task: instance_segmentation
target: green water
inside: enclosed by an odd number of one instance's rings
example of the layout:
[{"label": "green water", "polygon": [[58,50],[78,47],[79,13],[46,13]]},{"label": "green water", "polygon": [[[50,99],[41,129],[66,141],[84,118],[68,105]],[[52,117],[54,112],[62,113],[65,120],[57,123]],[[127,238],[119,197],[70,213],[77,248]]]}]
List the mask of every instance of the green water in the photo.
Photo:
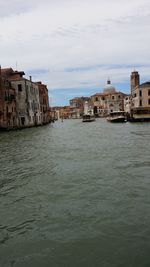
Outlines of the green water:
[{"label": "green water", "polygon": [[102,119],[98,119],[93,123],[83,123],[79,120],[66,120],[42,127],[28,129],[0,134],[0,267],[54,267],[58,266],[63,267],[141,267],[150,266],[150,132],[150,123],[135,123],[111,124]]}]

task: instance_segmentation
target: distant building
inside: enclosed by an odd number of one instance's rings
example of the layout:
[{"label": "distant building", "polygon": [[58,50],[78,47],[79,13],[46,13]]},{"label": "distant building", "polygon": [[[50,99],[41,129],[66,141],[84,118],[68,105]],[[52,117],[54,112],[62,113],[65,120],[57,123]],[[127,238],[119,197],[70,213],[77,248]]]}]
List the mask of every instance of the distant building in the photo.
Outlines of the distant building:
[{"label": "distant building", "polygon": [[135,117],[135,119],[140,120],[150,120],[150,81],[147,81],[141,84],[140,83],[140,76],[137,71],[135,71],[131,73],[131,112],[131,117]]},{"label": "distant building", "polygon": [[17,123],[16,108],[16,94],[14,89],[12,88],[11,84],[7,79],[7,78],[2,76],[1,67],[0,70],[0,129],[12,129],[17,127],[18,121]]},{"label": "distant building", "polygon": [[71,107],[70,113],[70,117],[73,118],[81,118],[83,115],[84,109],[84,105],[85,101],[89,102],[90,101],[90,97],[85,97],[81,96],[83,97],[76,97],[70,100],[70,109]]},{"label": "distant building", "polygon": [[[139,77],[139,76],[138,72],[132,72],[131,77],[131,88],[132,104],[132,108],[143,107],[149,107],[150,109],[150,81],[147,81],[141,84],[138,83],[140,82],[136,82],[137,76]],[[135,87],[133,87],[133,84],[135,84]]]},{"label": "distant building", "polygon": [[42,124],[46,124],[50,121],[49,110],[49,106],[48,91],[47,86],[40,81],[35,83],[38,85],[39,93],[40,106],[41,122]]},{"label": "distant building", "polygon": [[91,101],[87,102],[89,101],[85,101],[84,104],[84,113],[83,111],[84,115],[94,115],[93,105]]},{"label": "distant building", "polygon": [[108,78],[107,83],[103,90],[103,93],[97,93],[91,96],[92,101],[94,105],[94,111],[95,115],[100,116],[98,117],[103,117],[107,116],[109,112],[118,111],[123,111],[124,109],[124,99],[126,95],[124,93],[116,91],[115,87],[112,85],[110,80]]},{"label": "distant building", "polygon": [[131,92],[135,89],[135,87],[139,86],[140,84],[140,76],[138,72],[136,71],[132,71],[134,72],[131,72],[130,78]]},{"label": "distant building", "polygon": [[126,95],[124,99],[124,111],[128,114],[130,114],[131,110],[131,95]]}]

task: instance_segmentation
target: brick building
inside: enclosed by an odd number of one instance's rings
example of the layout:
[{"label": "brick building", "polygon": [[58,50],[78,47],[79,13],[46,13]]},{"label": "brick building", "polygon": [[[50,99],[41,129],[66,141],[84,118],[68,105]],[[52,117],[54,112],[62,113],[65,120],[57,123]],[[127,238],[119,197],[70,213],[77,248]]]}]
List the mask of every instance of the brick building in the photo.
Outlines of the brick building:
[{"label": "brick building", "polygon": [[50,122],[49,110],[49,106],[48,91],[47,86],[40,81],[35,83],[38,85],[39,91],[40,108],[41,116],[41,120],[42,124],[46,124]]},{"label": "brick building", "polygon": [[22,71],[15,71],[11,68],[0,68],[0,128],[6,128],[4,129],[15,128],[19,128],[28,127],[46,124],[50,122],[49,102],[48,97],[48,90],[46,85],[41,82],[33,82],[31,75],[28,79],[24,77],[25,73]]},{"label": "brick building", "polygon": [[0,129],[12,129],[17,127],[18,121],[17,123],[16,108],[16,95],[15,90],[16,89],[12,88],[11,84],[7,78],[2,76],[1,66],[0,68]]}]

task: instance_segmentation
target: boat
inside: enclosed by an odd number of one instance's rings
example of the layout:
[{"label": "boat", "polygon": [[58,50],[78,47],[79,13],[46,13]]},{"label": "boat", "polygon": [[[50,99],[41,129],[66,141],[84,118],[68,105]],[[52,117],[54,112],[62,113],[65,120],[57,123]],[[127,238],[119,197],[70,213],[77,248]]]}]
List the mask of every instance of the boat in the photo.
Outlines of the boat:
[{"label": "boat", "polygon": [[123,111],[112,111],[114,112],[110,112],[106,119],[108,120],[106,121],[112,122],[116,122],[114,123],[119,122],[126,122],[127,121],[126,118],[126,113]]},{"label": "boat", "polygon": [[85,101],[84,106],[84,110],[82,120],[84,122],[90,122],[95,121],[95,115],[94,117],[93,107],[87,102],[89,101]]},{"label": "boat", "polygon": [[136,108],[132,108],[131,111],[131,115],[128,120],[131,122],[145,122],[143,121],[147,122],[150,121],[150,107],[138,107]]},{"label": "boat", "polygon": [[88,114],[84,114],[82,120],[84,122],[90,122],[95,121],[95,116],[93,115]]}]

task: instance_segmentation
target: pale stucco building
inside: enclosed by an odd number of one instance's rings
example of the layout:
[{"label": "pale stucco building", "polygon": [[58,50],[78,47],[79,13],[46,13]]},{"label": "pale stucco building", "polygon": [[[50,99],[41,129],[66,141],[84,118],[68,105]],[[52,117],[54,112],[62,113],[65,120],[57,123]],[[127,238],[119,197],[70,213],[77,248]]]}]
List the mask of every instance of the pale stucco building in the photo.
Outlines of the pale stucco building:
[{"label": "pale stucco building", "polygon": [[32,82],[31,77],[29,80],[21,77],[19,77],[16,79],[11,81],[12,87],[16,89],[16,93],[17,107],[19,122],[19,126],[23,127],[41,125],[41,117],[40,106],[39,93],[38,84]]},{"label": "pale stucco building", "polygon": [[124,93],[116,91],[116,88],[112,85],[110,80],[108,78],[106,86],[104,88],[102,93],[97,93],[91,96],[92,101],[94,105],[94,114],[101,117],[106,116],[110,113],[108,112],[119,111],[125,110],[124,109],[124,99],[126,95]]},{"label": "pale stucco building", "polygon": [[133,71],[131,74],[130,78],[131,84],[131,119],[134,121],[149,121],[150,119],[150,81],[147,81],[141,84],[140,83],[140,76],[138,72],[137,71]]},{"label": "pale stucco building", "polygon": [[145,107],[149,107],[150,109],[150,81],[147,81],[141,84],[140,83],[140,76],[138,72],[136,71],[135,71],[131,73],[131,90],[132,104],[132,108]]}]

